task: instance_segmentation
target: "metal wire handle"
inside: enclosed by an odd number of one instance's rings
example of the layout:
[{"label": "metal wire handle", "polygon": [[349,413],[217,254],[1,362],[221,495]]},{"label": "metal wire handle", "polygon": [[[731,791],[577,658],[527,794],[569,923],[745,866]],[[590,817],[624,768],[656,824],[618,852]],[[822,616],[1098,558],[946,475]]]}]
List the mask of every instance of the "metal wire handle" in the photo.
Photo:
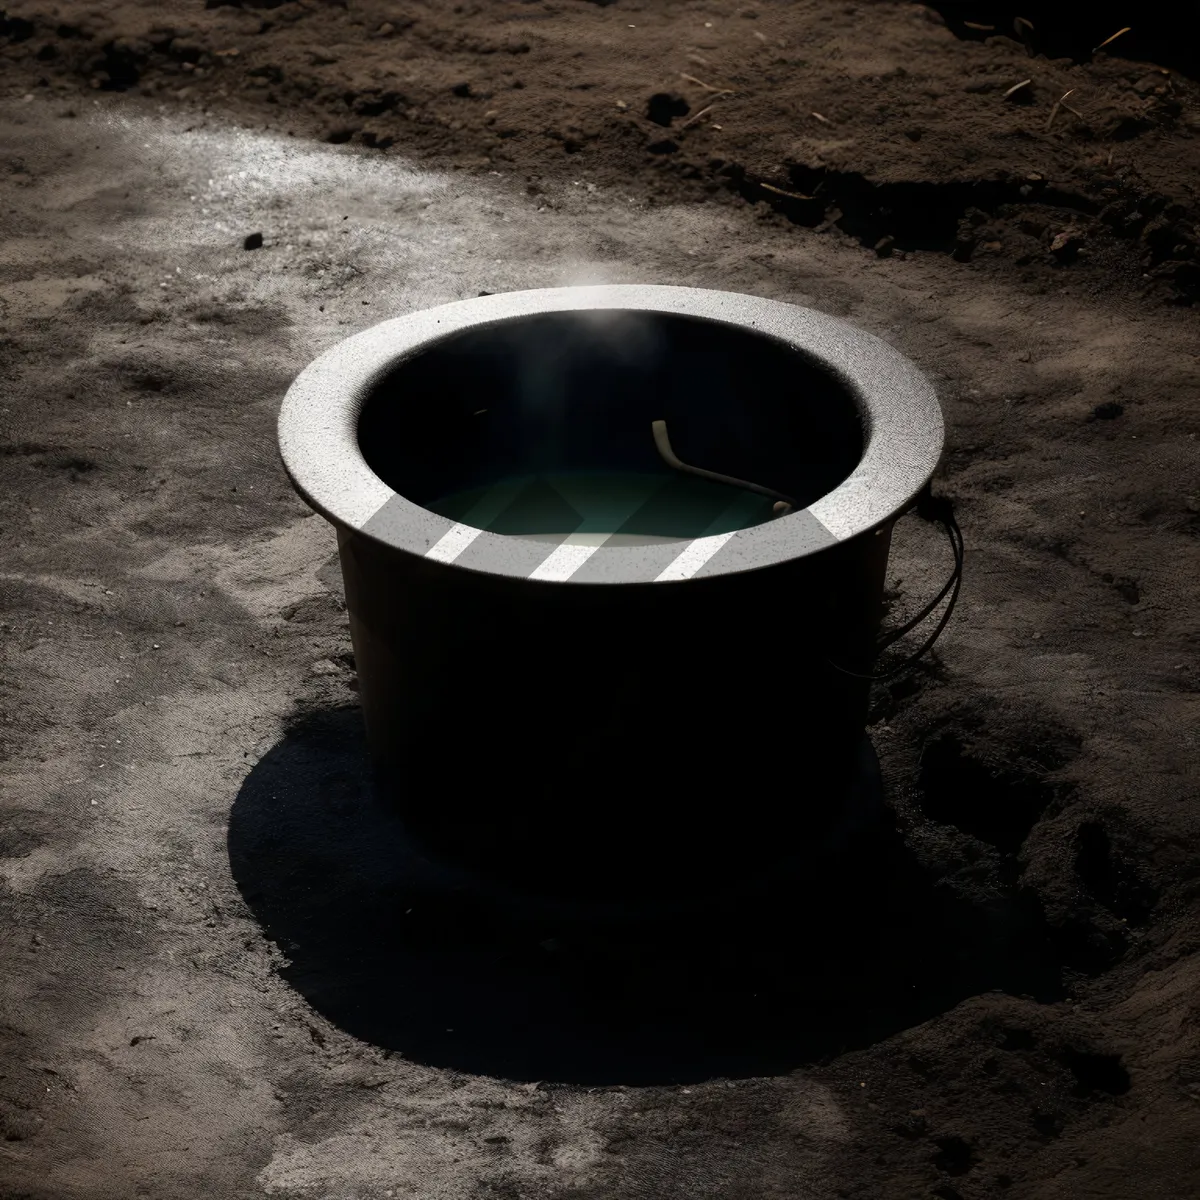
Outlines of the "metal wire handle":
[{"label": "metal wire handle", "polygon": [[[949,593],[949,603],[933,632],[921,647],[906,660],[886,672],[865,675],[847,670],[827,658],[828,664],[840,672],[855,678],[879,682],[895,677],[913,666],[933,645],[944,629],[955,607],[961,584],[965,551],[963,537],[955,519],[951,502],[945,498],[935,498],[927,482],[911,509],[924,519],[941,523],[947,531],[954,555],[955,565],[950,577],[937,596],[904,625],[877,638],[874,658],[912,630],[930,615]],[[751,491],[778,500],[773,510],[776,516],[785,515],[796,507],[796,502],[793,498],[763,486],[686,464],[679,460],[672,449],[664,419],[651,422],[656,448],[665,462],[675,469],[731,486]]]},{"label": "metal wire handle", "polygon": [[884,672],[866,675],[850,671],[827,659],[830,666],[844,674],[876,682],[892,678],[909,669],[930,650],[944,629],[954,609],[961,585],[965,552],[963,537],[954,515],[952,503],[944,497],[934,497],[928,483],[914,504],[915,512],[923,519],[940,523],[946,529],[954,556],[954,568],[949,579],[935,598],[903,625],[882,635],[877,639],[875,653],[876,657],[888,647],[911,631],[931,614],[949,593],[949,603],[933,631],[920,648],[898,665]]}]

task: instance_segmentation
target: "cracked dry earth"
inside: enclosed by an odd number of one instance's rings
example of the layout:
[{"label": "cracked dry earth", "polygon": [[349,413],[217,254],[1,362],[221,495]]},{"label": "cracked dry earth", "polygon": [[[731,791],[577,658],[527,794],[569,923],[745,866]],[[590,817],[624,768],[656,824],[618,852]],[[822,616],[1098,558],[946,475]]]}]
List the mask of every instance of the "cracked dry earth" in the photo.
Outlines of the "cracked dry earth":
[{"label": "cracked dry earth", "polygon": [[[7,1200],[221,1197],[663,1200],[860,1197],[1193,1197],[1200,1188],[1200,1065],[1196,653],[1198,350],[1194,312],[1048,276],[1054,287],[936,252],[883,257],[746,205],[646,200],[640,185],[547,179],[536,196],[501,162],[471,173],[167,111],[98,89],[66,120],[41,101],[5,103],[0,241],[4,810],[0,838],[0,1195]],[[834,312],[891,341],[931,374],[946,410],[948,452],[935,484],[954,499],[969,551],[962,600],[930,663],[876,695],[871,726],[895,828],[866,837],[847,862],[750,907],[623,930],[509,924],[388,851],[389,823],[367,792],[333,532],[294,497],[277,462],[273,425],[283,390],[302,366],[336,339],[397,313],[478,293],[589,281],[674,283],[758,294]],[[892,620],[917,607],[945,577],[945,544],[908,520],[893,539]]]}]

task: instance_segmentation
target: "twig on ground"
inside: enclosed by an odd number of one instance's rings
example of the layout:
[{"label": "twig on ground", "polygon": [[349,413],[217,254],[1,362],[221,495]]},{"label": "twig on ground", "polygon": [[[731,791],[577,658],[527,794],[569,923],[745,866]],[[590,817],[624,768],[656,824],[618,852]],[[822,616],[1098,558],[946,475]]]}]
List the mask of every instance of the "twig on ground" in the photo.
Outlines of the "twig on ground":
[{"label": "twig on ground", "polygon": [[1034,56],[1033,36],[1034,32],[1034,26],[1027,18],[1017,17],[1014,21],[1014,31],[1026,47],[1029,56]]},{"label": "twig on ground", "polygon": [[709,106],[692,115],[679,126],[679,130],[685,129],[701,119],[712,111],[714,104]]},{"label": "twig on ground", "polygon": [[1026,79],[1012,86],[1004,93],[1002,98],[1007,99],[1022,89],[1028,86],[1032,83],[1032,79]]},{"label": "twig on ground", "polygon": [[988,25],[970,21],[963,21],[965,27],[976,31],[985,32],[992,32],[996,29],[994,25]]},{"label": "twig on ground", "polygon": [[813,199],[813,196],[787,191],[770,184],[760,182],[759,186],[765,190],[789,198],[808,201]]},{"label": "twig on ground", "polygon": [[[1073,94],[1074,89],[1070,89],[1052,106],[1046,126],[1046,132],[1050,131],[1060,107],[1069,107],[1063,103],[1069,95]],[[1079,115],[1073,108],[1069,110]]]},{"label": "twig on ground", "polygon": [[1132,27],[1124,27],[1112,35],[1093,49],[1093,53],[1095,53],[1126,33],[1130,32]]},{"label": "twig on ground", "polygon": [[818,112],[814,111],[810,114],[819,121],[823,123],[832,125],[833,123],[830,119]]},{"label": "twig on ground", "polygon": [[732,89],[725,89],[712,86],[695,77],[685,73],[681,73],[680,78],[686,81],[694,84],[700,87],[706,91],[715,95],[734,95]]}]

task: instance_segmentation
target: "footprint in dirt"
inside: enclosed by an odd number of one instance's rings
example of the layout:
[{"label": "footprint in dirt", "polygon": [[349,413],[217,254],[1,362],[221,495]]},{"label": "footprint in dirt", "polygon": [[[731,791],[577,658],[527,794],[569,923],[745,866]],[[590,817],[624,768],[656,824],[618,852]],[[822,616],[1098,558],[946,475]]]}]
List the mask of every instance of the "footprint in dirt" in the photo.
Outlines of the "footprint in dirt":
[{"label": "footprint in dirt", "polygon": [[1062,790],[1048,777],[1067,763],[1070,753],[1046,738],[1043,747],[1032,747],[985,744],[973,749],[956,732],[944,732],[926,744],[921,756],[919,779],[922,812],[934,822],[952,826],[1010,856],[1017,853],[1040,818]]}]

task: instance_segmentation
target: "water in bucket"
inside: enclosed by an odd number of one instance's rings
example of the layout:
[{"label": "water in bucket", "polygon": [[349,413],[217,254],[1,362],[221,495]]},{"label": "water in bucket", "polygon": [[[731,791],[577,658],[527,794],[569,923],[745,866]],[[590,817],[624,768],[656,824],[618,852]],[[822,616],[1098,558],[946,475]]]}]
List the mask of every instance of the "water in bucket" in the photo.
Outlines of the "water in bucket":
[{"label": "water in bucket", "polygon": [[579,471],[510,477],[492,485],[448,494],[424,506],[440,515],[469,526],[497,534],[558,540],[578,534],[609,535],[608,541],[615,544],[693,538],[728,533],[773,519],[773,499],[747,490],[676,472]]}]

